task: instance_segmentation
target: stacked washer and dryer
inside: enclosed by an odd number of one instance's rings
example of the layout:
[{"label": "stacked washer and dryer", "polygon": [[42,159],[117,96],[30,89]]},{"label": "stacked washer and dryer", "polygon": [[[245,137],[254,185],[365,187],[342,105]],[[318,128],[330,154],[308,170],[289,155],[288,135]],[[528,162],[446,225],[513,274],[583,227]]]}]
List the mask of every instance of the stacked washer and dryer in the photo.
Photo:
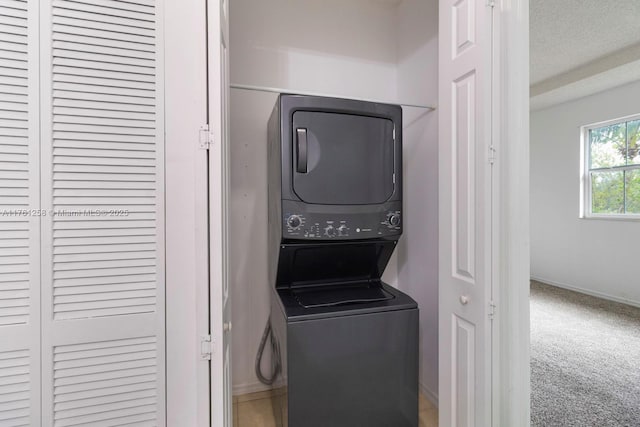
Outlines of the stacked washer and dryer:
[{"label": "stacked washer and dryer", "polygon": [[418,306],[412,298],[381,281],[381,277],[402,232],[402,109],[395,105],[322,97],[282,94],[278,98],[268,125],[269,163],[269,232],[272,348],[276,368],[274,409],[280,425],[295,427],[414,427],[418,425]]}]

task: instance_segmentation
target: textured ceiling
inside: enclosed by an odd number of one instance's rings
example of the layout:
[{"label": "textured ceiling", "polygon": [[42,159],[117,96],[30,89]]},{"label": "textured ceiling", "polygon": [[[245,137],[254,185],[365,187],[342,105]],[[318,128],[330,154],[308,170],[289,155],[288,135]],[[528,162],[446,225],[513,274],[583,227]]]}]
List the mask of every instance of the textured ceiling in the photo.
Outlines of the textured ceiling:
[{"label": "textured ceiling", "polygon": [[530,49],[531,109],[535,110],[586,96],[640,79],[640,0],[530,0]]},{"label": "textured ceiling", "polygon": [[530,0],[530,25],[531,83],[535,84],[571,70],[615,51],[640,42],[640,0]]}]

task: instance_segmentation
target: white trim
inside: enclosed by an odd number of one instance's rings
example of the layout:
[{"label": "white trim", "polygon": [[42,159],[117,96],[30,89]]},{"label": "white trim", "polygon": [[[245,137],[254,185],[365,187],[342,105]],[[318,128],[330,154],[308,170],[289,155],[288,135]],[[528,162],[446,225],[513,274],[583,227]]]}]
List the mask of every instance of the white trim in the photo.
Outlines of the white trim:
[{"label": "white trim", "polygon": [[579,209],[579,218],[587,218],[586,211],[587,213],[587,206],[591,206],[591,192],[589,179],[587,179],[588,171],[588,162],[589,150],[585,150],[586,144],[585,132],[584,127],[581,127],[579,140],[580,144],[580,150],[579,148],[580,158],[579,178],[580,186]]},{"label": "white trim", "polygon": [[494,112],[494,142],[497,160],[494,169],[494,212],[492,220],[493,247],[493,295],[496,308],[493,326],[493,358],[492,363],[493,427],[516,426],[525,427],[530,425],[530,371],[529,278],[530,274],[529,227],[529,9],[529,0],[504,0],[496,3],[497,12],[495,20]]},{"label": "white trim", "polygon": [[[206,120],[206,25],[205,4],[198,0],[175,2],[165,0],[164,22],[165,34],[165,114],[166,150],[165,155],[166,239],[167,407],[167,426],[210,426],[210,413],[209,362],[201,358],[200,336],[209,335],[208,264],[208,231],[207,152],[198,148],[198,129]],[[188,78],[184,79],[185,69],[189,69]],[[190,31],[183,30],[190,25]]]},{"label": "white trim", "polygon": [[228,148],[228,26],[228,0],[207,0],[208,80],[208,99],[209,111],[208,123],[212,132],[214,141],[209,151],[209,247],[210,265],[209,276],[210,332],[212,345],[211,368],[211,426],[216,427],[232,427],[232,418],[230,340],[231,331],[228,271],[228,169],[229,165]]},{"label": "white trim", "polygon": [[158,426],[167,426],[167,366],[166,295],[166,168],[166,144],[165,89],[166,85],[165,78],[165,4],[164,0],[155,0],[155,17],[156,21],[155,30],[156,54],[156,86],[155,90],[156,100],[156,174],[156,211],[157,270],[156,275],[156,329],[155,334],[157,342],[157,364],[158,368],[157,389],[159,394],[157,402]]},{"label": "white trim", "polygon": [[599,220],[622,221],[627,221],[636,222],[640,221],[640,215],[635,214],[625,215],[616,215],[596,214],[598,215],[582,216],[578,219],[587,220]]},{"label": "white trim", "polygon": [[581,127],[583,129],[592,129],[607,126],[612,124],[616,124],[624,122],[633,121],[640,119],[640,112],[635,114],[629,115],[621,117],[609,119],[602,121],[588,124]]},{"label": "white trim", "polygon": [[531,280],[537,281],[548,285],[576,292],[610,301],[624,304],[640,308],[640,301],[637,301],[626,298],[615,296],[601,292],[591,290],[572,285],[533,275],[531,275]]}]

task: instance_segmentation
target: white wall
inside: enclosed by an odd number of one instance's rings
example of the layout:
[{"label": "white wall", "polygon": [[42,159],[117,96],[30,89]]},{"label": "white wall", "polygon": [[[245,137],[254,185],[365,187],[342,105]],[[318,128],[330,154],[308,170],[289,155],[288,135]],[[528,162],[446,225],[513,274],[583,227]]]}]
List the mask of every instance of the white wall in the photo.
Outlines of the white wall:
[{"label": "white wall", "polygon": [[572,288],[611,299],[640,305],[640,289],[637,270],[638,241],[640,241],[640,223],[636,221],[589,219],[579,219],[580,126],[640,113],[640,81],[584,98],[531,113],[531,276],[547,283]]},{"label": "white wall", "polygon": [[[231,4],[231,83],[325,93],[339,96],[434,104],[437,96],[437,18],[436,1],[406,0],[400,7],[389,1],[373,0],[312,0],[255,2],[250,0],[234,0]],[[266,124],[276,99],[277,94],[233,89],[231,93],[231,207],[232,216],[231,273],[233,320],[233,378],[235,395],[267,388],[258,382],[253,369],[255,356],[265,322],[269,314],[269,292],[267,280],[267,241]],[[415,189],[415,200],[405,205],[405,234],[383,277],[385,281],[406,291],[421,305],[421,346],[424,355],[421,359],[421,381],[430,391],[437,391],[437,154],[437,117],[420,110],[405,109],[405,163],[414,170],[405,179],[405,189]],[[404,276],[404,284],[397,280],[399,268]],[[416,80],[416,85],[408,84],[408,79]],[[406,23],[398,27],[401,16]],[[406,29],[407,22],[416,28]],[[403,91],[402,98],[398,97],[399,88]],[[267,356],[263,366],[269,366]]]},{"label": "white wall", "polygon": [[[254,360],[264,326],[269,314],[270,295],[268,285],[267,228],[267,177],[266,124],[277,94],[231,90],[230,135],[231,139],[230,198],[230,276],[232,319],[232,367],[234,395],[268,388],[261,386],[254,374]],[[267,356],[264,367],[270,366]],[[238,5],[237,0],[232,5]]]},{"label": "white wall", "polygon": [[[418,302],[420,309],[420,384],[423,391],[432,400],[437,402],[438,384],[438,150],[438,112],[404,107],[403,157],[404,161],[404,234],[398,246],[398,287],[409,294]],[[438,15],[437,0],[406,0],[399,6],[396,19],[397,29],[398,98],[407,103],[437,105],[438,97]]]},{"label": "white wall", "polygon": [[234,0],[231,4],[230,50],[231,56],[231,82],[237,84],[246,84],[302,91],[310,91],[356,97],[372,97],[384,99],[395,99],[396,91],[395,79],[396,73],[395,61],[394,6],[381,1],[363,0],[274,0],[266,1]]}]

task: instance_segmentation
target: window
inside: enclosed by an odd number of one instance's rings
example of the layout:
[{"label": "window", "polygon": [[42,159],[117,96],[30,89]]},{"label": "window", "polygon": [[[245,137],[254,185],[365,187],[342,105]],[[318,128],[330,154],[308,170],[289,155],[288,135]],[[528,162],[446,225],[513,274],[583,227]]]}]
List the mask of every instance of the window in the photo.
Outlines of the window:
[{"label": "window", "polygon": [[583,127],[583,156],[584,162],[583,187],[583,216],[588,217],[635,217],[640,218],[640,115],[624,119],[619,119],[614,121]]}]

